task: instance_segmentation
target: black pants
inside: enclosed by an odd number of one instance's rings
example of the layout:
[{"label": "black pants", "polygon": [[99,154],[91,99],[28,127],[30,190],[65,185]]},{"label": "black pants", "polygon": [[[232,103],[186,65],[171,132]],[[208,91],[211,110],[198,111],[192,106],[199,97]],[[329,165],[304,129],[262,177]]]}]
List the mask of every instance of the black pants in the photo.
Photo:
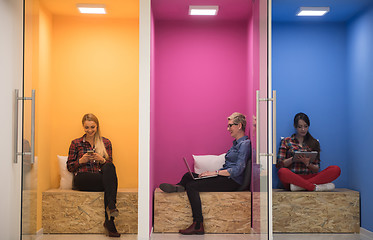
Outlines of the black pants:
[{"label": "black pants", "polygon": [[[188,171],[182,178],[178,184],[184,186],[186,190],[189,201],[191,205],[193,217],[193,221],[203,222],[202,209],[200,196],[199,192],[226,192],[235,191],[241,186],[232,179],[224,176],[219,176],[205,179],[193,180],[193,179]],[[199,176],[196,173],[195,176]]]},{"label": "black pants", "polygon": [[[74,188],[81,191],[92,191],[97,192],[104,191],[104,208],[109,207],[109,209],[116,209],[116,200],[118,183],[117,178],[116,172],[114,164],[110,162],[106,162],[102,167],[102,171],[99,173],[81,172],[74,176]],[[108,219],[108,216],[105,210],[105,219]]]}]

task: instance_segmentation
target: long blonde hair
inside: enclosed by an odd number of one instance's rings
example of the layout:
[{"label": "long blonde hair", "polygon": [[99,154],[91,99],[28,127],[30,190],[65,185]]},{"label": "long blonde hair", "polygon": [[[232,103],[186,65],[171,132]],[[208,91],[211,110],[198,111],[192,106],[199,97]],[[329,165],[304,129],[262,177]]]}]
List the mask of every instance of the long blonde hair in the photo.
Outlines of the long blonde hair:
[{"label": "long blonde hair", "polygon": [[86,121],[91,121],[95,122],[97,126],[97,130],[94,137],[95,151],[95,152],[99,154],[106,159],[110,158],[109,157],[104,144],[101,136],[98,118],[93,114],[92,113],[88,113],[83,116],[82,121],[83,126]]}]

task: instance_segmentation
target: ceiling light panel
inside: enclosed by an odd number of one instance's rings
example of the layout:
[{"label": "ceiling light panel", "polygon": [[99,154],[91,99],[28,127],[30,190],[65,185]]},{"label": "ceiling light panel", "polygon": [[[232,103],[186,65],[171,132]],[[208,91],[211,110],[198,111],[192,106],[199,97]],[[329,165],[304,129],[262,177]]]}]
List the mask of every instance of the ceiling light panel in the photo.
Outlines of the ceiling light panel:
[{"label": "ceiling light panel", "polygon": [[81,13],[90,14],[106,14],[105,4],[76,4],[77,7]]},{"label": "ceiling light panel", "polygon": [[329,12],[330,8],[328,7],[300,7],[300,9],[298,13],[297,12],[297,16],[322,16]]},{"label": "ceiling light panel", "polygon": [[208,15],[210,16],[217,15],[219,7],[217,6],[196,6],[191,5],[190,7],[189,5],[189,15]]}]

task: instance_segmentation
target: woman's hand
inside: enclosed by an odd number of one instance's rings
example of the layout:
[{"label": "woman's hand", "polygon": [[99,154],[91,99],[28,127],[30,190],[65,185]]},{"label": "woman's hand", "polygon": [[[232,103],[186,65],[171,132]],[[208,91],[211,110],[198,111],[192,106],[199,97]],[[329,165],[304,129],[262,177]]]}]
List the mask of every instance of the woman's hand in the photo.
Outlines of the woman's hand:
[{"label": "woman's hand", "polygon": [[200,174],[199,173],[199,177],[214,176],[218,175],[217,174],[216,171],[207,171],[205,172],[204,172]]},{"label": "woman's hand", "polygon": [[91,153],[91,162],[97,163],[101,163],[102,164],[106,162],[106,161],[101,155],[97,153],[93,153],[92,155]]},{"label": "woman's hand", "polygon": [[284,168],[285,167],[289,167],[293,162],[293,157],[291,157],[286,159],[283,161]]},{"label": "woman's hand", "polygon": [[302,162],[308,167],[310,163],[310,158],[303,155],[300,155],[298,158],[299,161]]},{"label": "woman's hand", "polygon": [[91,158],[92,154],[90,153],[86,153],[82,156],[83,157],[79,159],[79,164],[87,163],[87,162],[91,161]]}]

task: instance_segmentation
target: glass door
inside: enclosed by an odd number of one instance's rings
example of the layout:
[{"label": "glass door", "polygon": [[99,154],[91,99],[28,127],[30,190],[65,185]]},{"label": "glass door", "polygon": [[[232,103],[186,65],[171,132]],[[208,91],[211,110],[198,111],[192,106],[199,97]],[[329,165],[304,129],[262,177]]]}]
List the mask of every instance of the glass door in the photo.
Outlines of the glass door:
[{"label": "glass door", "polygon": [[[251,215],[252,228],[246,239],[272,239],[271,214],[271,175],[273,151],[272,136],[272,111],[273,99],[268,69],[269,69],[270,43],[270,25],[269,12],[271,0],[245,1],[227,0],[220,1],[219,12],[213,19],[209,19],[210,26],[208,30],[212,32],[213,21],[223,18],[220,23],[231,24],[231,22],[223,22],[232,19],[238,23],[230,29],[235,29],[239,23],[244,21],[244,42],[248,44],[241,50],[248,53],[248,61],[243,75],[248,77],[242,85],[237,84],[237,78],[234,74],[241,69],[236,69],[229,75],[230,79],[225,85],[224,92],[221,92],[219,101],[233,92],[237,95],[225,101],[230,103],[238,110],[241,102],[246,103],[243,107],[248,122],[253,151],[252,162],[252,171],[251,192],[245,193],[252,196]],[[184,61],[183,57],[188,58],[187,51],[179,49],[186,49],[191,42],[203,50],[209,49],[215,43],[211,40],[209,47],[203,47],[203,41],[197,40],[189,36],[185,30],[185,26],[179,25],[176,29],[175,19],[186,24],[189,20],[180,9],[188,9],[188,4],[183,5],[183,1],[176,1],[166,9],[162,5],[160,0],[152,0],[152,11],[154,23],[152,30],[154,45],[154,76],[151,83],[155,85],[161,80],[164,86],[174,85],[176,74],[174,78],[166,79],[173,74],[169,69],[169,58],[178,63]],[[151,147],[154,152],[154,165],[166,168],[172,160],[167,161],[165,157],[157,157],[158,153],[163,151],[160,147]],[[227,79],[214,78],[214,86],[210,85],[203,93],[214,92],[217,96],[221,89],[217,87]],[[170,91],[165,87],[158,87],[154,96],[164,96],[165,94],[177,92],[177,88]],[[162,173],[154,168],[153,185],[159,184]],[[155,114],[156,122],[166,122],[167,118],[162,114]],[[174,37],[172,42],[166,41],[172,37],[165,38],[162,36],[175,36],[174,35],[188,37],[189,41]],[[194,18],[193,22],[201,23],[199,27],[205,25],[206,18]],[[189,116],[184,116],[179,111],[171,116],[185,120]],[[243,19],[234,19],[242,12],[236,9],[242,10],[248,9]],[[188,68],[183,76],[198,69],[198,65]],[[164,108],[170,102],[156,97]],[[167,50],[173,47],[181,52],[174,55]],[[183,105],[183,100],[174,95],[173,100]],[[193,152],[193,148],[187,149],[184,145],[180,151]],[[210,115],[214,115],[214,103],[208,111]],[[189,80],[182,83],[186,88],[193,82]],[[233,62],[237,56],[231,54],[228,61]],[[160,141],[161,137],[154,133],[155,142]],[[195,111],[201,106],[195,104],[190,111]],[[217,112],[225,110],[225,105],[221,104]],[[193,1],[194,4],[203,5],[205,1]],[[164,135],[170,128],[165,127],[161,131]],[[208,59],[209,66],[214,64],[213,59]],[[226,44],[223,48],[228,49],[232,44]],[[210,103],[205,99],[203,108]],[[211,124],[217,122],[216,118],[210,120]],[[192,66],[189,61],[185,61],[185,65]],[[224,76],[223,70],[215,68],[213,72],[220,70]],[[186,106],[190,107],[194,103],[188,102]],[[223,38],[214,37],[223,43]],[[194,76],[188,79],[198,79],[199,76]],[[236,87],[238,86],[248,86],[247,89]],[[240,99],[239,103],[233,101],[232,99]],[[194,56],[194,61],[198,63],[198,58]],[[229,16],[223,15],[232,10]],[[188,30],[195,26],[191,23]],[[202,53],[200,58],[207,59]],[[195,84],[201,89],[203,85]],[[214,99],[215,96],[210,96],[209,100]],[[171,160],[176,158],[167,155]],[[228,58],[224,53],[224,61]],[[206,76],[200,82],[206,81]],[[161,66],[168,66],[164,70]],[[199,69],[202,73],[206,69]],[[208,109],[201,109],[202,113]],[[237,38],[242,35],[233,35]],[[180,72],[184,69],[179,66]],[[157,75],[160,71],[164,74]],[[176,15],[170,15],[173,11]],[[221,36],[214,32],[215,36]],[[189,132],[185,131],[185,137]],[[185,89],[179,91],[184,93]],[[172,25],[167,23],[172,21]],[[219,51],[214,50],[214,54]],[[241,98],[236,96],[246,96]],[[216,139],[211,140],[216,143]],[[240,94],[243,89],[244,93]],[[179,42],[178,46],[175,42]],[[207,151],[203,149],[199,151]],[[205,29],[200,34],[204,33]]]},{"label": "glass door", "polygon": [[35,118],[35,90],[30,93],[25,91],[24,95],[30,94],[32,96],[24,99],[23,118],[23,124],[22,163],[22,233],[23,239],[32,239],[36,236],[37,228],[37,158],[34,153],[35,145],[35,126],[34,122]]},{"label": "glass door", "polygon": [[38,54],[35,45],[38,37],[36,23],[38,15],[33,8],[34,1],[30,0],[24,2],[24,72],[22,97],[21,99],[23,103],[22,114],[22,221],[21,225],[22,233],[22,239],[35,239],[37,231],[37,158],[35,155],[35,90],[33,90],[32,81],[38,74],[36,65]]},{"label": "glass door", "polygon": [[270,47],[271,21],[270,16],[271,0],[266,1],[255,1],[253,8],[253,27],[257,35],[254,36],[253,41],[254,50],[253,57],[253,64],[255,99],[255,114],[253,118],[254,127],[253,148],[253,172],[252,197],[253,201],[252,210],[253,229],[254,233],[258,233],[261,239],[272,239],[272,162],[275,155],[275,150],[276,146],[272,143],[274,139],[272,135],[274,128],[276,122],[272,120],[275,115],[275,92],[272,92],[271,76],[270,71],[271,67],[270,62],[270,55],[271,51]]}]

